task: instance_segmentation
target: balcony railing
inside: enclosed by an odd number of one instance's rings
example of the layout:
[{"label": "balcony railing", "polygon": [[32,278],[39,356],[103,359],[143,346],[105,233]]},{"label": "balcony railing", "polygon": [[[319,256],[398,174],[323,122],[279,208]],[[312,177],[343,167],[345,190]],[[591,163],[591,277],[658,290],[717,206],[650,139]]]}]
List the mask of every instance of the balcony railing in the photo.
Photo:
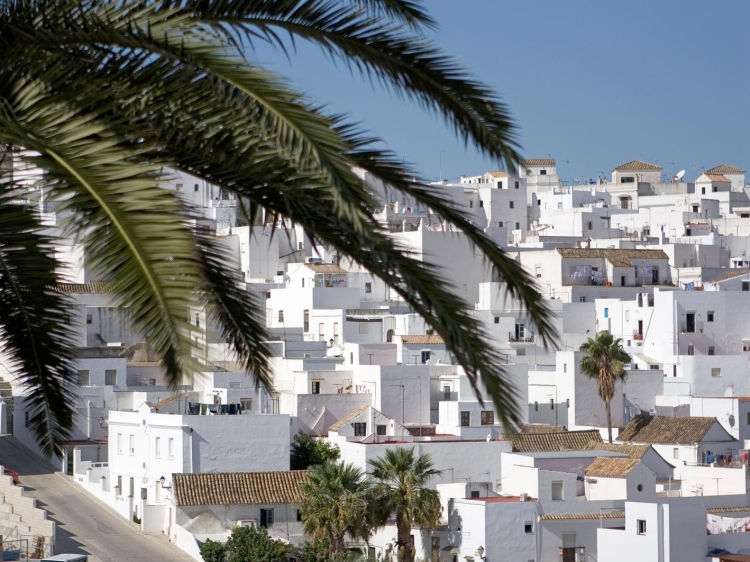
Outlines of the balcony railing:
[{"label": "balcony railing", "polygon": [[567,548],[559,548],[560,562],[586,562],[585,547],[573,547]]},{"label": "balcony railing", "polygon": [[520,333],[522,334],[517,334],[513,332],[509,332],[508,342],[513,343],[534,343],[534,335],[528,332]]},{"label": "balcony railing", "polygon": [[573,276],[563,277],[563,285],[568,286],[603,286],[607,285],[607,277],[597,277],[590,275],[581,275],[579,276]]}]

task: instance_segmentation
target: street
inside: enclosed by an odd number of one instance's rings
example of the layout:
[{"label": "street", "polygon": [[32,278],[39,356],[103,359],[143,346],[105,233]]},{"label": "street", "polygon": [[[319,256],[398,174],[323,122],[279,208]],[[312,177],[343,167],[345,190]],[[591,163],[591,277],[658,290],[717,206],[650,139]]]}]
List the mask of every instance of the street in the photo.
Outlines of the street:
[{"label": "street", "polygon": [[126,521],[109,508],[91,497],[68,477],[54,472],[50,467],[30,453],[11,436],[0,436],[0,465],[19,473],[21,483],[27,490],[27,494],[37,499],[37,506],[46,510],[50,518],[57,522],[55,553],[87,553],[90,562],[149,561],[185,562],[193,559],[173,545],[161,534],[148,534],[141,532],[134,523]]}]

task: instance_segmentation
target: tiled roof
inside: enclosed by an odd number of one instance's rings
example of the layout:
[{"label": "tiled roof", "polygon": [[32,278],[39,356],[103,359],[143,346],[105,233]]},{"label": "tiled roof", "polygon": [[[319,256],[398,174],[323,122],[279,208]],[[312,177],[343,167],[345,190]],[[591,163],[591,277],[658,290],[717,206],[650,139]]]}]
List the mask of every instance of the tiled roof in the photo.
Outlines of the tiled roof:
[{"label": "tiled roof", "polygon": [[618,441],[629,441],[643,443],[692,445],[700,442],[717,420],[712,417],[675,417],[640,415],[634,418],[618,436]]},{"label": "tiled roof", "polygon": [[631,267],[634,265],[631,260],[635,259],[639,260],[644,259],[669,260],[668,256],[663,250],[645,249],[605,249],[583,248],[557,248],[558,253],[564,258],[583,259],[589,259],[604,258],[616,267]]},{"label": "tiled roof", "polygon": [[306,268],[307,267],[316,273],[329,274],[345,274],[348,272],[346,270],[337,265],[325,264],[305,264]]},{"label": "tiled roof", "polygon": [[646,162],[638,160],[634,160],[619,166],[612,171],[658,171],[662,170],[662,167]]},{"label": "tiled roof", "polygon": [[402,344],[444,344],[444,341],[442,337],[438,335],[403,335],[402,338]]},{"label": "tiled roof", "polygon": [[564,426],[551,425],[539,424],[526,424],[521,428],[520,433],[525,434],[535,434],[554,433],[558,433],[562,432],[567,431]]},{"label": "tiled roof", "polygon": [[734,507],[712,508],[708,508],[707,513],[717,514],[726,513],[739,513],[750,512],[750,506],[742,506],[738,507]]},{"label": "tiled roof", "polygon": [[337,431],[343,427],[347,423],[351,421],[366,411],[371,406],[367,405],[363,405],[354,411],[340,419],[330,426],[329,429],[331,431]]},{"label": "tiled roof", "polygon": [[555,166],[556,164],[555,160],[551,158],[531,158],[529,159],[521,159],[520,164],[525,167],[532,166]]},{"label": "tiled roof", "polygon": [[179,506],[240,505],[300,503],[300,494],[299,485],[306,477],[309,471],[279,471],[273,472],[198,473],[190,474],[172,474],[172,484],[175,503]]},{"label": "tiled roof", "polygon": [[190,391],[172,395],[158,402],[153,406],[157,410],[161,409],[170,403],[179,400],[185,399],[191,396],[197,396],[196,392]]},{"label": "tiled roof", "polygon": [[626,454],[632,459],[641,460],[652,446],[647,444],[642,445],[630,444],[614,444],[592,441],[586,445],[586,450],[599,450],[615,452]]},{"label": "tiled roof", "polygon": [[83,284],[73,284],[59,283],[52,287],[52,291],[68,294],[104,294],[113,292],[114,284],[109,281],[90,281],[89,283]]},{"label": "tiled roof", "polygon": [[746,269],[737,269],[718,277],[705,281],[712,283],[719,282],[727,280],[748,274],[750,270]]},{"label": "tiled roof", "polygon": [[640,461],[636,459],[626,458],[597,457],[585,470],[585,476],[616,478],[624,478]]},{"label": "tiled roof", "polygon": [[495,170],[497,171],[489,171],[485,172],[485,175],[488,175],[494,177],[501,177],[499,178],[505,177],[509,177],[507,173],[503,171],[499,171]]},{"label": "tiled roof", "polygon": [[540,516],[540,520],[545,521],[585,520],[608,519],[624,519],[625,516],[624,512],[615,512],[607,511],[609,512],[591,513],[579,513],[557,514],[545,514]]},{"label": "tiled roof", "polygon": [[708,177],[711,182],[715,182],[730,183],[730,180],[723,175],[719,174],[714,174],[704,173],[704,175]]},{"label": "tiled roof", "polygon": [[569,431],[554,433],[516,433],[511,438],[514,452],[521,452],[562,451],[569,450],[584,450],[589,442],[594,441],[602,441],[601,436],[598,430],[584,430],[582,431]]},{"label": "tiled roof", "polygon": [[724,174],[728,173],[733,174],[737,174],[744,173],[745,170],[737,167],[726,164],[722,164],[705,171],[705,173],[709,173]]}]

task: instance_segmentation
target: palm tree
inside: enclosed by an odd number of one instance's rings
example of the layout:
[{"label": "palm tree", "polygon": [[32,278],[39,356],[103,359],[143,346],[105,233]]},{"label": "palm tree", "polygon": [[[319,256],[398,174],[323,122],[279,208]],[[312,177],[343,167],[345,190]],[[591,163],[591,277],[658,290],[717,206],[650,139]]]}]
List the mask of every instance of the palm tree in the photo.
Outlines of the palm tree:
[{"label": "palm tree", "polygon": [[380,523],[384,524],[388,517],[395,515],[397,532],[397,543],[401,559],[407,562],[413,559],[413,549],[411,539],[411,529],[414,524],[422,529],[431,529],[438,523],[441,513],[440,497],[437,491],[425,488],[428,482],[441,472],[433,468],[431,457],[427,454],[415,457],[414,448],[398,448],[388,449],[383,457],[370,461],[370,474],[376,480],[375,491],[375,505],[380,513]]},{"label": "palm tree", "polygon": [[597,390],[600,397],[605,403],[607,418],[609,443],[612,443],[611,401],[614,396],[616,383],[625,380],[627,375],[623,366],[631,361],[631,356],[623,350],[620,337],[616,339],[606,330],[598,333],[595,339],[589,338],[587,342],[581,345],[580,350],[589,354],[581,359],[581,370],[587,377],[597,380]]},{"label": "palm tree", "polygon": [[301,506],[304,532],[315,541],[324,540],[329,546],[329,558],[335,553],[343,551],[346,545],[344,539],[348,536],[353,540],[360,540],[368,541],[372,533],[371,488],[364,472],[349,463],[328,461],[323,464],[313,466],[308,476],[300,485],[302,495]]},{"label": "palm tree", "polygon": [[[174,193],[157,187],[176,170],[237,195],[241,217],[249,224],[300,225],[311,240],[357,262],[390,286],[440,334],[479,392],[481,382],[504,423],[518,422],[513,388],[505,376],[502,359],[464,301],[450,291],[438,267],[415,260],[400,248],[374,218],[376,203],[356,168],[408,195],[462,232],[505,284],[509,295],[521,299],[546,344],[556,342],[547,307],[531,277],[480,229],[472,225],[471,216],[410,173],[398,155],[372,147],[380,140],[356,128],[339,115],[329,114],[294,89],[286,79],[259,66],[253,58],[253,42],[264,41],[285,52],[299,40],[310,42],[369,78],[374,78],[444,119],[460,138],[491,158],[510,166],[519,159],[515,128],[504,103],[423,35],[436,25],[417,0],[250,0],[242,2],[227,0],[5,0],[0,3],[0,148],[7,160],[0,163],[0,328],[4,365],[16,373],[31,400],[30,425],[47,454],[58,454],[73,422],[75,362],[68,295],[52,289],[59,280],[53,246],[71,240],[85,243],[86,267],[97,279],[107,280],[112,302],[128,309],[131,326],[158,356],[173,388],[200,371],[188,321],[190,307],[203,307],[242,365],[261,382],[270,386],[263,304],[237,286],[235,272],[214,239],[190,227],[188,205]],[[66,217],[55,231],[43,231],[39,215],[16,205],[20,200],[35,201]],[[32,186],[28,174],[13,174],[26,165],[42,171],[40,181]]]}]

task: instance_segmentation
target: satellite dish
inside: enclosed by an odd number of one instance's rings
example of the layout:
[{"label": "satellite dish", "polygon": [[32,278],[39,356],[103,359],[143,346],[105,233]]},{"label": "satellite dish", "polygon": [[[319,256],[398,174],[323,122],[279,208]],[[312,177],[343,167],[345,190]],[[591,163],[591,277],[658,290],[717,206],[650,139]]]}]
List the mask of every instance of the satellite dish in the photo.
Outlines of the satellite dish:
[{"label": "satellite dish", "polygon": [[674,176],[674,181],[678,181],[683,178],[684,174],[685,176],[686,171],[684,169],[680,171]]}]

